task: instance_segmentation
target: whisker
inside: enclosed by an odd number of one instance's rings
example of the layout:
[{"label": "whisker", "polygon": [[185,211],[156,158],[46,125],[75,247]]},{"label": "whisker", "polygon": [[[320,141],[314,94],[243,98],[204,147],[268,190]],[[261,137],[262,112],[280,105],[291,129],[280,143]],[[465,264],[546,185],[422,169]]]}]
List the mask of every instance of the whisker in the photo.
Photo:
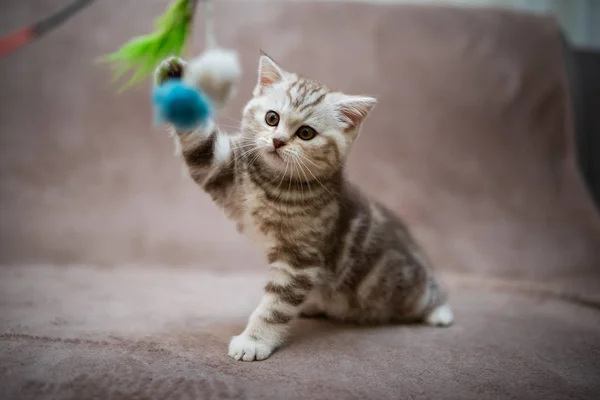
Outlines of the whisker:
[{"label": "whisker", "polygon": [[254,143],[240,143],[242,144],[237,144],[237,148],[242,149],[254,148],[259,147]]},{"label": "whisker", "polygon": [[279,190],[280,187],[287,172],[288,167],[288,163],[289,164],[287,159],[284,159],[285,163],[285,171],[282,175],[281,181],[277,187],[276,191]]},{"label": "whisker", "polygon": [[248,164],[248,166],[252,166],[256,160],[257,160],[260,155],[260,153],[258,150],[252,159]]},{"label": "whisker", "polygon": [[[293,174],[294,176],[295,168],[294,163],[291,163],[290,161],[290,163],[294,169],[294,170],[291,171],[291,176],[289,179],[288,190],[289,191],[291,191],[291,186],[292,180]],[[293,161],[293,157],[291,160]]]},{"label": "whisker", "polygon": [[[301,191],[301,198],[304,199],[304,195],[303,184],[301,179],[299,179],[296,183],[296,187],[298,184],[299,183]],[[294,164],[298,166],[298,169],[301,173],[302,171],[300,165],[298,162],[296,157],[293,157]]]},{"label": "whisker", "polygon": [[229,116],[223,115],[222,115],[219,117],[226,118],[237,123],[241,123],[241,121],[236,119]]},{"label": "whisker", "polygon": [[311,160],[306,156],[300,153],[297,154],[299,155],[297,156],[302,157],[303,160],[308,162],[312,164],[314,166],[318,168],[318,165],[314,162]]},{"label": "whisker", "polygon": [[240,128],[240,126],[236,126],[223,124],[219,124],[218,126],[221,127],[237,130],[241,129]]},{"label": "whisker", "polygon": [[[314,166],[318,168],[319,166],[309,158],[306,156],[300,153],[297,153],[298,156],[305,161],[309,162],[310,163]],[[310,172],[310,169],[309,170]]]},{"label": "whisker", "polygon": [[[283,180],[283,171],[280,170],[278,174],[272,179],[268,182],[271,183],[272,183],[280,178],[280,176],[281,176]],[[275,193],[274,195],[278,198],[280,197],[279,193]]]},{"label": "whisker", "polygon": [[242,158],[245,157],[246,154],[248,154],[247,156],[248,158],[254,156],[258,153],[258,150],[252,149],[249,151],[250,152],[243,155],[234,158],[225,166],[229,167],[233,162],[237,162],[241,163],[242,162]]},{"label": "whisker", "polygon": [[308,186],[309,192],[310,193],[312,193],[312,188],[309,181],[308,177],[304,171],[304,167],[298,162],[298,157],[296,154],[296,160],[298,163],[299,168],[300,166],[300,170],[303,175]]},{"label": "whisker", "polygon": [[255,150],[257,151],[260,149],[256,147],[251,147],[251,148],[244,150],[242,154],[239,155],[238,159],[240,159],[251,152]]},{"label": "whisker", "polygon": [[254,155],[254,152],[258,152],[262,149],[261,148],[256,146],[254,143],[248,143],[240,145],[239,143],[237,148],[241,150],[242,152],[241,154],[237,154],[234,149],[232,160],[227,164],[228,168],[233,162],[242,160],[245,157],[249,155],[250,157]]},{"label": "whisker", "polygon": [[[313,165],[318,168],[318,165],[311,160],[306,156],[300,153],[297,154],[302,157],[303,157],[304,160],[309,162]],[[334,165],[342,167],[344,165],[341,163],[336,161],[334,164]]]},{"label": "whisker", "polygon": [[[328,193],[333,194],[314,174],[307,166],[307,170],[312,176]],[[298,160],[306,166],[303,162],[302,159],[298,158]],[[300,155],[299,152],[298,154]]]},{"label": "whisker", "polygon": [[244,140],[240,140],[236,141],[237,144],[246,146],[247,145],[251,145],[255,144],[255,141],[250,139],[246,139]]},{"label": "whisker", "polygon": [[[294,160],[300,172],[306,177],[299,162],[297,157],[294,157]],[[303,200],[305,196],[304,197],[303,183],[301,179],[297,182],[299,182],[301,189],[301,194]],[[306,215],[308,214],[308,210],[306,208],[302,208],[302,212],[305,216]]]}]

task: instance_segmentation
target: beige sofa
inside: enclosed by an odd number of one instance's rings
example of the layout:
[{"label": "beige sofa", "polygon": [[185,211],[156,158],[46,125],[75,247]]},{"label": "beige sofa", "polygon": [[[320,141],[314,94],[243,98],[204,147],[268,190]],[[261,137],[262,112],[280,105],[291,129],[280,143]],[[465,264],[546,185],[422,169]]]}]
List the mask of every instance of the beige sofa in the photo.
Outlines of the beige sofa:
[{"label": "beige sofa", "polygon": [[[575,165],[572,110],[560,31],[554,19],[499,11],[426,6],[264,1],[216,1],[221,44],[239,49],[245,71],[241,94],[220,122],[225,126],[235,126],[255,80],[260,47],[285,67],[351,93],[371,94],[379,98],[350,159],[349,176],[366,190],[402,215],[439,269],[450,290],[457,323],[446,330],[412,325],[360,328],[318,320],[298,320],[289,343],[265,362],[237,363],[225,354],[229,338],[242,330],[247,317],[258,301],[266,274],[263,258],[186,176],[164,131],[153,129],[148,86],[117,95],[106,67],[95,64],[95,57],[113,50],[132,36],[149,31],[153,18],[164,10],[166,0],[135,2],[100,0],[51,35],[0,61],[0,399],[600,399],[600,220]],[[56,10],[64,1],[29,2],[10,0],[3,3],[0,21],[7,31]],[[196,44],[200,50],[202,26],[197,26]]]}]

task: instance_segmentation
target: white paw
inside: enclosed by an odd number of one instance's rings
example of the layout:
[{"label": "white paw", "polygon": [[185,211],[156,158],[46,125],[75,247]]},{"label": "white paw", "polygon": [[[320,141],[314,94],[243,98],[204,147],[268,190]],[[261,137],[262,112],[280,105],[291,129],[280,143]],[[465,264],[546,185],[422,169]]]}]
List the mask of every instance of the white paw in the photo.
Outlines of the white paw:
[{"label": "white paw", "polygon": [[241,335],[233,337],[229,345],[229,356],[237,360],[248,361],[259,361],[268,358],[273,352],[275,347],[263,341],[258,341],[253,339],[246,335],[242,334]]},{"label": "white paw", "polygon": [[446,304],[443,305],[436,308],[430,313],[426,316],[425,321],[428,324],[434,326],[448,326],[452,324],[454,320],[454,316],[452,311],[450,307]]}]

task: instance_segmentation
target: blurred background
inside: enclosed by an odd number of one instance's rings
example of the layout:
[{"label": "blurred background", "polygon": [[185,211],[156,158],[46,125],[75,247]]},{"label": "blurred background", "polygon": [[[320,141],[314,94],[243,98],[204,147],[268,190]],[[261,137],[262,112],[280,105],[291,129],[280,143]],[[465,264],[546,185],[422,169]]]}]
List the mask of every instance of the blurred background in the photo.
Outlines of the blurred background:
[{"label": "blurred background", "polygon": [[[447,4],[464,6],[493,7],[510,9],[542,14],[551,14],[555,16],[573,43],[587,47],[600,47],[600,27],[598,23],[600,20],[600,3],[594,0],[409,0],[405,2]],[[402,2],[402,0],[397,1],[391,0],[372,0],[370,1],[395,2]]]},{"label": "blurred background", "polygon": [[[371,137],[359,145],[349,165],[354,177],[382,200],[402,209],[418,234],[438,236],[423,220],[444,209],[446,202],[461,204],[459,186],[442,189],[437,170],[450,161],[418,160],[417,152],[429,152],[423,131],[435,130],[435,126],[422,127],[422,116],[444,110],[440,120],[427,118],[429,124],[442,126],[447,118],[475,121],[473,103],[457,110],[457,88],[443,90],[450,82],[440,80],[448,73],[471,90],[459,95],[489,103],[489,111],[499,106],[501,96],[493,97],[492,90],[508,93],[547,77],[555,67],[565,91],[571,84],[576,86],[567,101],[579,104],[563,117],[579,125],[573,139],[578,149],[577,163],[593,196],[597,196],[598,165],[591,149],[597,148],[595,113],[597,76],[598,2],[581,0],[391,2],[387,1],[318,1],[305,4],[300,1],[215,1],[218,36],[223,45],[239,50],[245,71],[239,97],[222,116],[223,129],[235,129],[242,108],[254,84],[258,48],[262,48],[285,66],[349,92],[370,93],[381,98],[370,124]],[[222,269],[236,264],[237,255],[226,251],[232,245],[259,265],[256,253],[215,209],[208,198],[190,184],[164,133],[152,126],[148,82],[118,95],[108,66],[97,62],[99,57],[112,51],[131,38],[151,31],[154,18],[162,13],[167,3],[163,0],[146,1],[98,0],[38,40],[0,60],[0,76],[4,97],[0,112],[2,149],[2,206],[0,263],[48,261],[105,263],[126,262],[193,264],[208,251]],[[1,28],[4,35],[47,16],[68,3],[63,0],[33,1],[7,0],[2,3]],[[460,9],[450,8],[421,27],[400,14],[396,23],[384,11],[436,7],[465,6],[478,17],[464,19],[465,27],[456,26]],[[569,44],[564,49],[538,48],[535,24],[544,25],[546,33],[555,22],[557,37],[564,36]],[[406,157],[389,164],[380,146],[400,134],[403,138],[393,151]],[[444,255],[472,242],[455,237],[460,244],[443,241],[431,249]],[[192,54],[202,51],[203,27],[197,21],[191,44]],[[512,15],[517,31],[511,32],[503,14],[492,10],[527,12]],[[468,174],[487,157],[463,159]],[[429,211],[421,199],[431,190],[437,193]],[[462,269],[474,262],[470,256],[451,263]],[[447,65],[442,71],[427,67],[436,60]],[[473,224],[463,234],[479,236]],[[509,120],[517,115],[507,115],[501,126],[510,126]],[[486,221],[484,209],[473,220]],[[523,194],[517,194],[516,204],[524,203]],[[487,200],[479,203],[483,208],[491,207]],[[471,83],[482,82],[476,92]],[[484,130],[490,122],[480,121]],[[498,168],[507,168],[500,159]],[[517,97],[514,101],[534,101]]]}]

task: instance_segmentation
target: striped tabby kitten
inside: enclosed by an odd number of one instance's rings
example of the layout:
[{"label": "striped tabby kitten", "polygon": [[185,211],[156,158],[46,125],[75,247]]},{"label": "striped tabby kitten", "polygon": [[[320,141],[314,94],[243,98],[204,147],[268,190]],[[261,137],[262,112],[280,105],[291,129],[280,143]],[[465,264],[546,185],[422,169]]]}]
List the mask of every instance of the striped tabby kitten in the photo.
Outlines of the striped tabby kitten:
[{"label": "striped tabby kitten", "polygon": [[[446,326],[453,322],[453,314],[426,258],[411,237],[402,221],[382,205],[367,198],[344,177],[343,166],[361,125],[377,101],[373,98],[346,95],[329,89],[324,85],[283,70],[264,54],[259,61],[259,78],[251,99],[244,108],[240,134],[236,136],[223,135],[212,121],[205,128],[192,132],[177,132],[177,144],[191,176],[238,225],[239,229],[266,252],[271,274],[260,303],[251,315],[244,331],[230,341],[229,355],[237,360],[249,361],[266,359],[283,343],[291,321],[299,315],[308,316],[324,315],[337,320],[366,324],[421,321],[431,325]],[[187,65],[181,59],[169,58],[155,71],[158,83],[169,77],[180,77]]]}]

